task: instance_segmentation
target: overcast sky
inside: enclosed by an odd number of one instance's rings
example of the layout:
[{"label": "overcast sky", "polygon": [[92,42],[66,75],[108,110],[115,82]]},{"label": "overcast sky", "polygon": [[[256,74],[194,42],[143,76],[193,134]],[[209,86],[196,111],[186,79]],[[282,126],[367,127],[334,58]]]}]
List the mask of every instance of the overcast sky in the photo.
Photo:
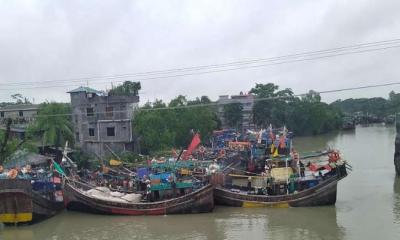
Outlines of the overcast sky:
[{"label": "overcast sky", "polygon": [[[68,0],[62,1],[46,0],[34,1],[0,0],[0,102],[11,100],[10,94],[20,93],[38,102],[46,101],[70,101],[67,91],[82,85],[100,89],[111,88],[111,82],[136,79],[132,77],[113,79],[96,79],[84,81],[56,82],[60,80],[151,71],[221,63],[279,56],[300,52],[325,49],[361,43],[400,38],[400,1],[370,0],[266,1],[234,0],[152,1],[94,1],[86,0],[76,1]],[[158,99],[168,100],[179,94],[192,98],[206,94],[215,101],[219,95],[246,92],[257,83],[273,82],[283,88],[290,87],[297,93],[303,93],[311,89],[318,91],[397,81],[400,75],[400,48],[380,51],[257,68],[208,74],[148,80],[142,80],[141,103]],[[322,95],[324,100],[329,102],[337,98],[386,96],[391,89],[400,92],[400,86]],[[39,84],[28,83],[48,81]]]}]

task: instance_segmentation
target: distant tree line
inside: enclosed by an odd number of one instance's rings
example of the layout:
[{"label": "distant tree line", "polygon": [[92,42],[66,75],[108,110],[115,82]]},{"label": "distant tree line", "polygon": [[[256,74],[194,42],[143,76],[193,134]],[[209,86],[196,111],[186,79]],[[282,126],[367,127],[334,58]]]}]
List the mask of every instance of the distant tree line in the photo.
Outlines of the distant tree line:
[{"label": "distant tree line", "polygon": [[394,114],[400,111],[400,93],[396,93],[392,90],[389,94],[389,98],[387,99],[381,97],[367,98],[358,98],[354,99],[352,98],[344,100],[338,100],[330,104],[339,109],[346,114],[351,114],[359,112],[366,114],[372,114],[383,117]]},{"label": "distant tree line", "polygon": [[253,108],[253,119],[256,126],[264,128],[268,127],[271,124],[276,127],[281,127],[284,125],[297,135],[312,135],[325,133],[334,130],[339,129],[342,123],[342,115],[340,110],[322,102],[320,95],[311,89],[308,93],[301,97],[296,97],[291,89],[287,88],[283,90],[279,90],[279,86],[271,83],[267,84],[258,84],[249,92],[256,96],[256,101]]}]

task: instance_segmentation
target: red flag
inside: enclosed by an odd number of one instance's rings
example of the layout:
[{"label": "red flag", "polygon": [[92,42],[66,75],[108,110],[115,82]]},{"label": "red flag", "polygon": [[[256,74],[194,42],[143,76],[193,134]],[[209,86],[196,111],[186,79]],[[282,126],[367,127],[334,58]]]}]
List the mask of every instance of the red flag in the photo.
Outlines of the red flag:
[{"label": "red flag", "polygon": [[269,130],[269,135],[272,141],[276,140],[275,139],[275,137],[273,133],[272,126],[270,123]]},{"label": "red flag", "polygon": [[177,153],[175,148],[173,148],[172,151],[172,157],[176,158],[177,157]]},{"label": "red flag", "polygon": [[192,153],[195,148],[199,145],[201,141],[200,136],[198,133],[196,133],[192,140],[191,144],[189,145],[188,149],[185,153],[183,157],[183,160],[187,160],[188,158]]},{"label": "red flag", "polygon": [[282,149],[286,147],[285,140],[286,142],[286,139],[284,135],[283,134],[280,138],[280,139],[279,147]]}]

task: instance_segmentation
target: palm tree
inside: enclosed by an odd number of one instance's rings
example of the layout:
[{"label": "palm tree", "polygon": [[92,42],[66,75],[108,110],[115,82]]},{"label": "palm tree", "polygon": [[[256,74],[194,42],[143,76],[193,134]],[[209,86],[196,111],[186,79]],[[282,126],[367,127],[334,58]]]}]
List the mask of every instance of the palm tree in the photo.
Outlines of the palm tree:
[{"label": "palm tree", "polygon": [[71,109],[69,104],[59,103],[52,103],[43,103],[40,107],[38,113],[37,118],[35,122],[28,131],[28,135],[32,136],[36,136],[40,137],[43,145],[54,145],[55,147],[59,147],[63,145],[66,141],[73,142],[73,133],[71,121]]}]

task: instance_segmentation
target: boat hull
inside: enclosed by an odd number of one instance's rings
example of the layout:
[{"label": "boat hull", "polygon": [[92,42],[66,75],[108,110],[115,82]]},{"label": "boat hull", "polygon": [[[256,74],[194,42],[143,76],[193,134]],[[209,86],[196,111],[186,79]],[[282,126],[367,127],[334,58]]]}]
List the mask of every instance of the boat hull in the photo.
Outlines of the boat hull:
[{"label": "boat hull", "polygon": [[164,201],[145,203],[120,203],[102,200],[91,197],[84,194],[75,186],[70,183],[66,183],[64,189],[66,200],[66,206],[68,210],[86,212],[98,214],[121,215],[162,215],[177,214],[200,213],[205,213],[210,212],[214,209],[213,187],[212,185],[208,185],[192,193],[173,199]]},{"label": "boat hull", "polygon": [[292,194],[280,196],[265,196],[251,195],[236,193],[230,191],[226,189],[216,187],[214,192],[216,204],[220,205],[224,205],[238,207],[266,207],[277,208],[300,207],[322,206],[327,205],[333,205],[336,203],[337,189],[337,182],[333,182],[321,188],[315,190],[315,192],[309,193],[307,195],[301,194]]},{"label": "boat hull", "polygon": [[249,195],[249,194],[233,192],[228,189],[221,187],[216,187],[214,191],[215,203],[218,205],[222,205],[238,207],[266,207],[277,208],[300,207],[307,207],[320,206],[333,205],[336,203],[337,195],[337,184],[339,180],[347,176],[346,167],[343,165],[338,168],[338,174],[327,179],[313,187],[303,191],[293,194],[272,196],[260,195]]},{"label": "boat hull", "polygon": [[64,209],[64,203],[49,200],[32,190],[30,180],[20,180],[2,179],[0,182],[0,222],[7,224],[32,224],[44,220],[53,216]]}]

